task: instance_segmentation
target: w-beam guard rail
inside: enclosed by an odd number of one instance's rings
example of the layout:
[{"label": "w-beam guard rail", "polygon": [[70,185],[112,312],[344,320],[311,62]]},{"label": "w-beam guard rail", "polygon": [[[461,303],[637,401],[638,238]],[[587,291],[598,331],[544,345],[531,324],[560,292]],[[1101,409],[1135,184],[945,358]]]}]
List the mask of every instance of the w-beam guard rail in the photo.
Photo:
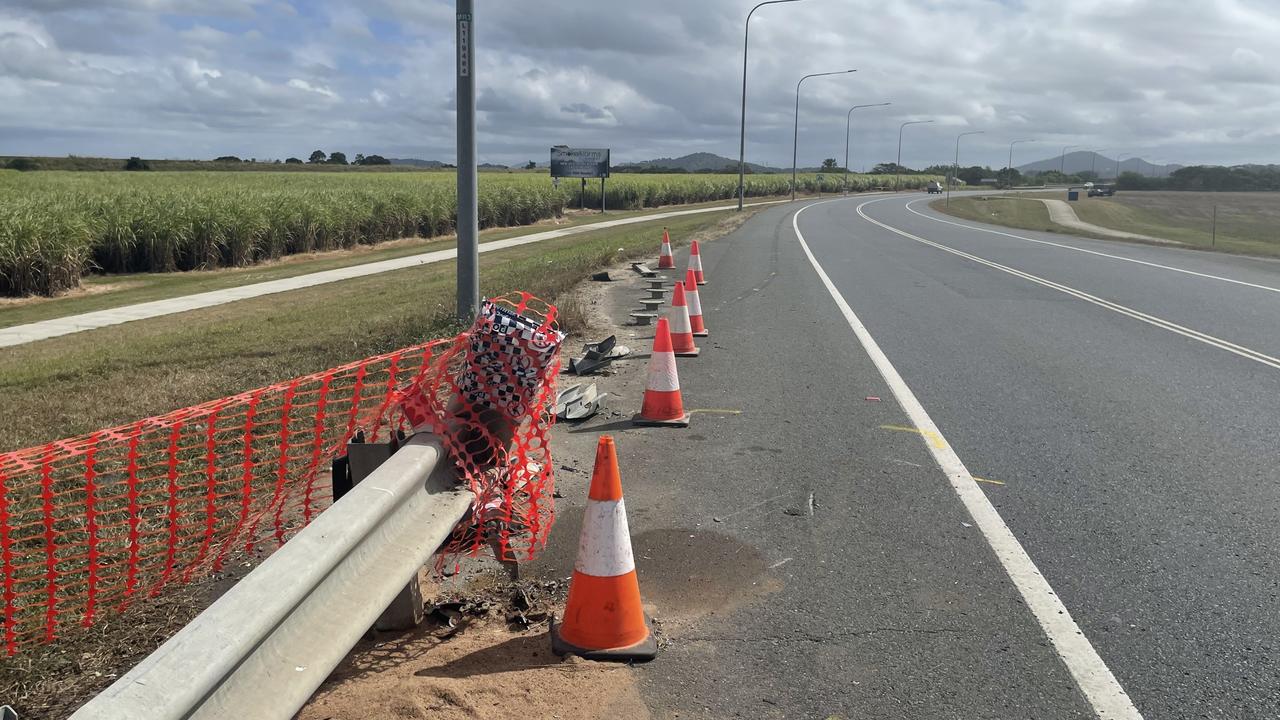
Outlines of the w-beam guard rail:
[{"label": "w-beam guard rail", "polygon": [[420,433],[151,655],[71,716],[71,720],[156,720],[248,718],[267,720],[292,718],[394,598],[447,539],[473,503],[470,491],[460,486],[437,438]]}]

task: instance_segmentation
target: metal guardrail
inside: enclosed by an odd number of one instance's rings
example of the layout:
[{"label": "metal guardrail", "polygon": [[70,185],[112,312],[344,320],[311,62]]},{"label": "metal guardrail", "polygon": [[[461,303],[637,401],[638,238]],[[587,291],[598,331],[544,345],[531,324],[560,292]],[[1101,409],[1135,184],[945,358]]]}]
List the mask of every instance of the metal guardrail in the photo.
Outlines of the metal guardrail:
[{"label": "metal guardrail", "polygon": [[436,437],[416,435],[348,493],[147,658],[71,716],[71,720],[156,720],[248,718],[288,720],[297,712],[389,604],[439,548],[471,506],[472,494],[459,485]]}]

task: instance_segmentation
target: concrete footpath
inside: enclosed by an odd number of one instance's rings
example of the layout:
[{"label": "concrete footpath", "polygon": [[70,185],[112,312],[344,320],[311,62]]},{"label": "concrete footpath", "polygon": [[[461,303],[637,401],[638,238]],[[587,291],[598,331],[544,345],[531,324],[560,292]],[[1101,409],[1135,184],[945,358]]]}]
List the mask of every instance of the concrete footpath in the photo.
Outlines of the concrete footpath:
[{"label": "concrete footpath", "polygon": [[1071,205],[1066,201],[1054,199],[1039,199],[1045,204],[1050,217],[1050,221],[1058,225],[1099,235],[1124,239],[1131,239],[1163,244],[1177,245],[1181,243],[1151,236],[1113,229],[1080,220]]},{"label": "concrete footpath", "polygon": [[[451,260],[456,257],[456,249],[451,248],[393,259],[356,265],[287,278],[84,313],[0,329],[0,347],[10,347],[59,336],[151,318],[221,305],[237,301],[422,265]],[[479,248],[480,254],[597,230],[676,217],[727,210],[732,206],[716,206],[654,213],[533,233],[512,238],[482,243]],[[753,206],[776,204],[784,201],[767,201],[749,204]]]}]

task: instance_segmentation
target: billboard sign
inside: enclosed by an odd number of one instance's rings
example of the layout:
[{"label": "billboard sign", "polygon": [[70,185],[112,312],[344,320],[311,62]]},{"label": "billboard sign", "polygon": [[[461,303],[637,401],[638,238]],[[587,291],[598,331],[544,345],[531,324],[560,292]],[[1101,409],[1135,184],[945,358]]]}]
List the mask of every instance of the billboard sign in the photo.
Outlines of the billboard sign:
[{"label": "billboard sign", "polygon": [[561,177],[576,178],[603,178],[610,176],[610,150],[606,148],[570,148],[566,146],[553,146],[550,151],[550,173],[553,178]]}]

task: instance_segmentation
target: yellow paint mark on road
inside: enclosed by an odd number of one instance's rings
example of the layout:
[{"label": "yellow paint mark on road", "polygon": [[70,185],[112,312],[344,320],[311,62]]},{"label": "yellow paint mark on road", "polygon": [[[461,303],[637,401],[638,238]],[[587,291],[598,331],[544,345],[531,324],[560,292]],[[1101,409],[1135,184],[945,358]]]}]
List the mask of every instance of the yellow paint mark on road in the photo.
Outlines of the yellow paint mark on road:
[{"label": "yellow paint mark on road", "polygon": [[1003,486],[1007,483],[997,480],[987,479],[975,476],[971,476],[973,480],[977,482]]},{"label": "yellow paint mark on road", "polygon": [[693,409],[689,409],[685,412],[692,414],[698,413],[717,414],[740,415],[744,411],[737,409],[727,409],[705,408],[697,408]]},{"label": "yellow paint mark on road", "polygon": [[920,434],[928,440],[932,446],[938,449],[944,449],[947,447],[945,441],[938,433],[931,431],[925,431],[914,427],[894,425],[880,425],[880,429],[904,432],[910,432]]}]

